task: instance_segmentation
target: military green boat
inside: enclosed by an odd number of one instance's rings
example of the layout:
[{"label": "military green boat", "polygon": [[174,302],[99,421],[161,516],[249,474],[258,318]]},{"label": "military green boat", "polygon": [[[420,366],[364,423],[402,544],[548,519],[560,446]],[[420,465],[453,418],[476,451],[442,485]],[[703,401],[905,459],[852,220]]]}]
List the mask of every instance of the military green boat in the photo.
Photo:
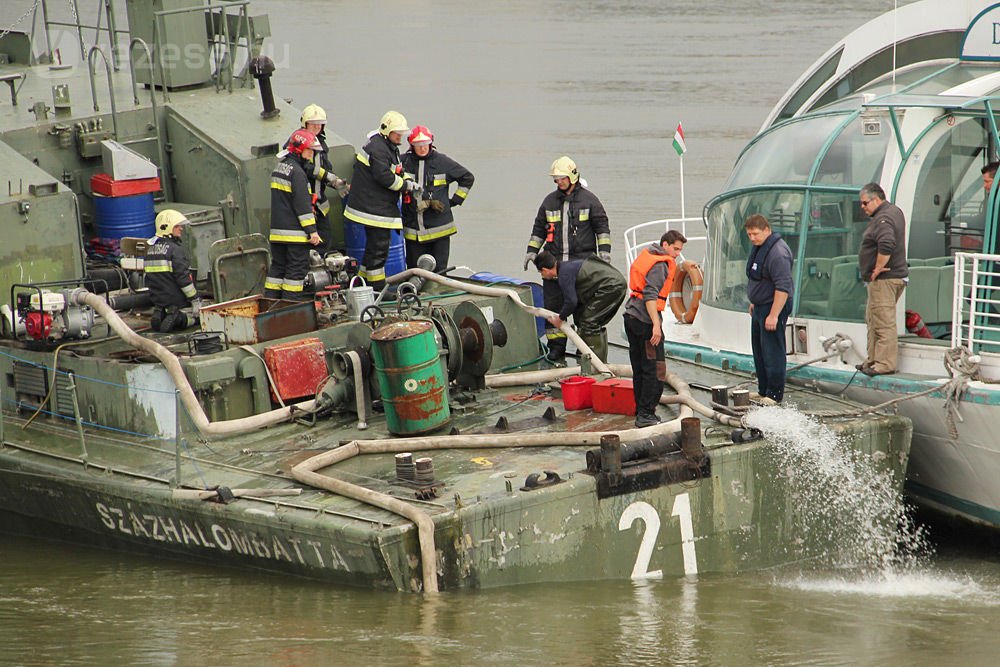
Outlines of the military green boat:
[{"label": "military green boat", "polygon": [[[341,251],[313,257],[306,302],[273,301],[259,297],[268,265],[269,177],[282,141],[298,126],[299,111],[271,95],[270,78],[281,74],[266,57],[267,17],[251,13],[248,2],[165,0],[94,1],[92,9],[63,19],[45,0],[37,0],[0,39],[0,78],[10,89],[0,104],[0,170],[9,187],[0,194],[0,291],[6,298],[0,347],[0,527],[6,531],[382,589],[423,592],[531,583],[745,571],[816,558],[835,547],[828,532],[805,530],[810,519],[771,434],[753,428],[748,392],[726,391],[747,378],[682,362],[673,367],[662,411],[675,418],[658,426],[633,430],[627,385],[615,382],[628,368],[605,365],[570,331],[581,352],[581,368],[542,369],[532,286],[446,276],[419,269],[393,276],[397,296],[380,304],[353,277],[356,261]],[[161,209],[180,210],[191,222],[184,233],[197,287],[207,301],[197,328],[174,334],[152,333],[143,276],[144,230]],[[909,451],[911,423],[903,417],[870,413],[837,399],[793,390],[786,400],[822,412],[847,449],[898,494]],[[335,172],[350,174],[355,149],[327,131]],[[605,406],[584,407],[600,394],[583,377],[599,380]],[[77,65],[62,56],[69,43],[80,49]],[[333,226],[342,233],[343,221],[334,206]]]}]

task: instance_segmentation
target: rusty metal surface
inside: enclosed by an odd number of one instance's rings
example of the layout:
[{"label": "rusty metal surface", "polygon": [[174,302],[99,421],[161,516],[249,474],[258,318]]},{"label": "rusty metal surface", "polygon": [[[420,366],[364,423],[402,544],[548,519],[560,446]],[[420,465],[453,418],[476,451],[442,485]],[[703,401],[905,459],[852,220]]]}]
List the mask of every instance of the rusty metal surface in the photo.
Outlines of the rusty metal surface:
[{"label": "rusty metal surface", "polygon": [[224,331],[232,344],[253,344],[317,330],[317,323],[315,305],[310,301],[298,302],[265,298],[260,296],[253,296],[204,307],[201,311],[201,331]]},{"label": "rusty metal surface", "polygon": [[411,321],[402,321],[385,324],[374,331],[371,336],[372,341],[390,341],[399,340],[423,333],[429,330],[433,326],[431,322],[423,320],[413,320]]}]

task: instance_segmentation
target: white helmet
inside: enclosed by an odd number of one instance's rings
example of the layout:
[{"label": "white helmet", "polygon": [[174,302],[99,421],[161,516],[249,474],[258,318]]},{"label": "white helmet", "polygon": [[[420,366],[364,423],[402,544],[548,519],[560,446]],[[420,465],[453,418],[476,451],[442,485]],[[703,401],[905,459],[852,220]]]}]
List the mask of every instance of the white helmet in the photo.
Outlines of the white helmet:
[{"label": "white helmet", "polygon": [[577,167],[574,161],[567,156],[562,156],[554,161],[550,169],[550,176],[568,177],[573,184],[577,183],[580,177]]},{"label": "white helmet", "polygon": [[396,132],[402,134],[408,132],[410,128],[408,127],[406,118],[400,113],[392,110],[385,113],[381,120],[379,130],[380,134],[387,136],[392,132]]},{"label": "white helmet", "polygon": [[178,211],[173,209],[165,209],[157,215],[154,223],[157,237],[171,237],[175,226],[188,223],[188,219]]},{"label": "white helmet", "polygon": [[305,127],[307,123],[312,122],[322,124],[326,124],[327,120],[327,116],[325,110],[317,104],[310,104],[304,108],[301,117],[301,121],[302,127]]}]

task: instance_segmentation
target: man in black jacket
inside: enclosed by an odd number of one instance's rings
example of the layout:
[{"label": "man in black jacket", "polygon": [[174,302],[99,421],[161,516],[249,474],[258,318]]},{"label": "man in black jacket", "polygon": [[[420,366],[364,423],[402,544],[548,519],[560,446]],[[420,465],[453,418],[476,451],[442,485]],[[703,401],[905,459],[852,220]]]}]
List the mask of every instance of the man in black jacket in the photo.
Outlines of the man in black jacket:
[{"label": "man in black jacket", "polygon": [[301,117],[302,127],[315,135],[319,143],[319,148],[314,149],[314,156],[307,170],[311,191],[314,196],[314,210],[317,232],[320,236],[322,242],[314,248],[322,255],[330,250],[333,231],[329,218],[331,204],[326,191],[328,186],[337,190],[340,197],[346,192],[346,181],[338,177],[332,170],[332,164],[329,158],[329,149],[326,143],[325,130],[327,119],[325,110],[317,104],[310,104],[304,108]]},{"label": "man in black jacket", "polygon": [[149,242],[144,261],[145,283],[154,306],[151,322],[151,329],[165,333],[186,328],[197,324],[201,303],[191,276],[190,263],[181,242],[182,225],[189,223],[184,215],[174,209],[165,209],[158,214],[154,223],[156,234]]},{"label": "man in black jacket", "polygon": [[378,131],[372,135],[361,151],[357,153],[353,171],[351,191],[344,213],[346,219],[365,226],[366,246],[359,273],[375,290],[381,290],[385,284],[385,266],[389,253],[392,229],[402,229],[400,206],[400,193],[411,193],[420,187],[413,179],[405,178],[398,148],[405,133],[409,131],[405,117],[397,111],[389,111],[382,117]]},{"label": "man in black jacket", "polygon": [[[561,261],[583,259],[596,253],[602,260],[611,263],[611,237],[608,217],[600,200],[582,184],[575,161],[564,155],[553,162],[550,171],[557,188],[543,200],[535,219],[524,262],[525,270],[543,248]],[[566,348],[566,335],[550,325],[546,329],[546,337],[549,350],[546,356],[548,361],[558,364],[563,362]],[[544,307],[557,312],[562,308],[562,296],[557,283],[546,280],[543,284]]]},{"label": "man in black jacket", "polygon": [[[434,257],[438,270],[448,266],[450,251],[450,236],[457,232],[452,207],[463,205],[474,182],[474,176],[470,171],[448,156],[438,151],[433,143],[434,135],[426,126],[416,125],[407,139],[411,147],[402,157],[405,177],[412,178],[421,188],[419,197],[407,192],[402,198],[403,235],[406,240],[406,261],[409,268],[418,267],[417,260],[424,253]],[[456,183],[457,187],[454,194],[449,195],[450,183]]]}]

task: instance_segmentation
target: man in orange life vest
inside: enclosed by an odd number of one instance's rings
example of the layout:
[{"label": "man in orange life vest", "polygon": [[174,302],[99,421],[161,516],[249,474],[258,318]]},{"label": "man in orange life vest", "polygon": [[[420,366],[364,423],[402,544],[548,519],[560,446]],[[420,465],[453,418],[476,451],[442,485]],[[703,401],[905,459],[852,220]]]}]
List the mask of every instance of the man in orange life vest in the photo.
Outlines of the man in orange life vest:
[{"label": "man in orange life vest", "polygon": [[676,260],[687,240],[679,231],[671,230],[663,235],[658,243],[646,246],[631,265],[629,275],[630,297],[627,301],[624,314],[624,326],[629,345],[629,353],[632,370],[634,396],[637,408],[635,426],[640,428],[661,423],[655,411],[661,397],[666,373],[662,328],[660,316],[667,302],[676,269]]}]

